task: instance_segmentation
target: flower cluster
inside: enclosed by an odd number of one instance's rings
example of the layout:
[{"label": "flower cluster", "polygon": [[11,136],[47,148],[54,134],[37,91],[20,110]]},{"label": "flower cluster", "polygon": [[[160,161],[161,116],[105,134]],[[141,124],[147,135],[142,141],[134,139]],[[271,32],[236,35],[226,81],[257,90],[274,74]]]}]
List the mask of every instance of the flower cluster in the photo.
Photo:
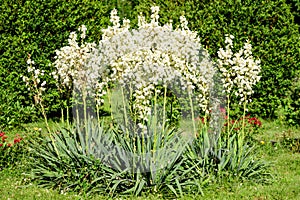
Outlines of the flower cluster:
[{"label": "flower cluster", "polygon": [[123,19],[123,24],[121,27],[120,20],[119,16],[117,16],[117,10],[115,9],[114,8],[111,12],[110,22],[112,22],[113,26],[108,26],[108,28],[102,30],[103,34],[102,35],[102,39],[105,40],[110,38],[114,36],[115,35],[121,34],[126,31],[130,28],[130,20],[126,19]]},{"label": "flower cluster", "polygon": [[57,83],[62,84],[57,86],[60,88],[62,87],[64,88],[71,89],[73,85],[78,89],[82,89],[86,83],[86,79],[87,73],[86,75],[85,65],[87,60],[90,56],[91,51],[95,48],[96,44],[82,41],[86,38],[86,32],[87,28],[83,25],[77,29],[81,32],[80,36],[81,40],[81,44],[78,44],[77,39],[77,32],[71,32],[68,41],[69,46],[65,46],[60,49],[55,51],[56,53],[54,65],[56,69],[52,74]]},{"label": "flower cluster", "polygon": [[[262,122],[257,118],[255,117],[250,117],[250,115],[246,115],[248,116],[245,116],[245,120],[248,124],[249,125],[254,127],[255,128],[261,127],[262,126]],[[238,124],[242,122],[243,118],[241,118],[237,120],[232,119],[230,120],[230,124],[234,125],[235,124],[237,123]],[[240,128],[238,127],[236,128],[235,129],[235,130],[239,130]],[[226,126],[229,124],[225,123],[224,126]],[[226,118],[227,120],[227,115]]]},{"label": "flower cluster", "polygon": [[[181,26],[174,30],[171,22],[160,27],[158,20],[159,7],[152,7],[151,21],[147,23],[144,16],[140,15],[138,19],[138,28],[129,30],[130,21],[126,19],[122,21],[124,25],[120,25],[120,20],[117,15],[117,11],[113,10],[111,14],[111,22],[114,24],[103,30],[103,35],[98,47],[92,53],[87,63],[88,85],[91,87],[99,86],[96,91],[103,91],[108,82],[119,82],[124,86],[129,85],[134,86],[135,106],[139,111],[139,116],[145,120],[150,113],[150,99],[159,85],[170,88],[176,83],[180,83],[180,89],[183,91],[187,90],[192,94],[195,90],[197,93],[197,104],[205,111],[208,105],[209,89],[212,86],[215,69],[209,58],[207,51],[201,46],[199,36],[187,27],[188,22],[184,16],[180,17]],[[96,84],[96,80],[101,81],[102,85]]]},{"label": "flower cluster", "polygon": [[249,102],[252,100],[248,97],[253,93],[253,87],[260,79],[259,72],[260,74],[261,69],[259,60],[254,60],[252,53],[252,47],[249,40],[245,43],[243,48],[242,48],[236,53],[232,53],[233,41],[231,41],[235,38],[231,35],[226,35],[226,39],[225,41],[226,45],[225,49],[220,48],[218,52],[218,58],[217,62],[219,69],[222,74],[222,81],[224,85],[224,91],[228,95],[234,92],[235,96],[240,97],[241,102]]},{"label": "flower cluster", "polygon": [[[250,117],[250,115],[246,115],[245,118],[245,122],[247,123],[243,125],[247,128],[248,128],[249,132],[255,132],[262,126],[262,122],[256,117]],[[238,131],[242,129],[243,123],[243,117],[240,118],[236,120],[235,119],[231,119],[223,124],[223,127],[227,127],[228,125],[228,123],[232,126],[234,127],[233,130]],[[200,123],[204,124],[208,121],[210,121],[209,116],[208,118],[204,117],[199,117],[195,120],[202,122]],[[224,119],[228,120],[228,116],[226,115],[224,115]]]},{"label": "flower cluster", "polygon": [[246,117],[246,118],[249,124],[250,124],[256,127],[261,127],[262,125],[262,123],[258,118],[254,117],[250,117],[249,115],[247,116]]},{"label": "flower cluster", "polygon": [[5,133],[1,131],[0,134],[0,138],[1,138],[0,142],[3,142],[1,143],[0,143],[0,147],[5,147],[3,148],[8,147],[14,146],[12,145],[14,144],[16,144],[21,142],[22,139],[23,141],[23,138],[18,134],[16,134],[15,139],[14,137],[13,144],[12,143],[7,143],[7,139],[8,137],[9,136],[5,135]]},{"label": "flower cluster", "polygon": [[27,64],[28,64],[27,71],[29,75],[29,77],[23,75],[21,76],[23,80],[26,84],[28,91],[29,91],[33,92],[34,96],[35,103],[37,104],[42,101],[42,93],[46,90],[45,85],[46,87],[46,81],[42,81],[45,74],[44,70],[41,70],[37,68],[34,67],[35,63],[32,59],[31,61],[30,55],[28,55]]}]

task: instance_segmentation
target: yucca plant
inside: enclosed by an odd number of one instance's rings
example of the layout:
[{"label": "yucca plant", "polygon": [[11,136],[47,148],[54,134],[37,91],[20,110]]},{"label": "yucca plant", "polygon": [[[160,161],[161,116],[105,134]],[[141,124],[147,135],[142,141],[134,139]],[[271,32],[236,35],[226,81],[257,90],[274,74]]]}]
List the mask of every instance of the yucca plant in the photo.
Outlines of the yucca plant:
[{"label": "yucca plant", "polygon": [[146,124],[147,130],[143,132],[133,124],[129,126],[119,126],[115,128],[115,132],[114,143],[115,143],[114,152],[109,159],[109,165],[121,172],[125,172],[124,176],[119,178],[119,182],[112,185],[110,193],[138,195],[143,192],[162,193],[165,195],[178,196],[182,195],[190,189],[197,193],[201,192],[201,184],[199,180],[202,178],[195,170],[196,165],[191,163],[183,156],[188,144],[188,138],[183,137],[181,133],[166,127],[163,129],[160,124],[156,124],[155,133],[150,120]]},{"label": "yucca plant", "polygon": [[267,181],[268,179],[272,177],[268,170],[268,164],[262,160],[258,159],[254,153],[255,147],[251,147],[246,144],[241,143],[237,134],[230,136],[228,142],[226,137],[222,137],[222,133],[218,136],[212,134],[204,127],[196,140],[193,143],[190,147],[187,155],[190,159],[195,161],[200,160],[198,168],[202,169],[202,173],[208,176],[212,176],[219,180],[224,177],[229,177],[241,179],[253,180],[257,182]]},{"label": "yucca plant", "polygon": [[[84,127],[79,126],[67,129],[61,128],[54,136],[57,153],[50,138],[42,139],[42,141],[31,144],[32,171],[30,177],[42,186],[50,188],[56,188],[64,192],[70,190],[84,194],[89,194],[96,193],[114,196],[117,195],[139,195],[144,192],[163,193],[164,195],[177,196],[183,195],[186,192],[192,192],[197,193],[201,192],[201,187],[203,176],[195,170],[196,164],[190,162],[184,155],[189,140],[173,129],[165,128],[163,132],[158,125],[155,135],[150,124],[147,124],[148,129],[146,134],[141,134],[134,126],[130,127],[119,126],[112,129],[105,128],[103,123],[99,124],[94,121],[89,119]],[[86,142],[84,133],[88,133],[88,144]],[[129,133],[130,137],[125,136]]]},{"label": "yucca plant", "polygon": [[[107,173],[112,173],[112,169],[108,168],[102,163],[101,159],[106,159],[98,155],[105,155],[105,153],[98,152],[101,150],[105,151],[105,148],[97,148],[100,143],[105,144],[104,140],[108,141],[109,137],[107,137],[109,130],[104,129],[103,126],[99,126],[90,120],[87,127],[91,137],[88,145],[84,143],[83,136],[79,128],[71,127],[68,129],[60,128],[58,132],[53,135],[55,143],[53,144],[49,138],[40,138],[41,141],[37,141],[31,144],[31,148],[32,170],[30,176],[33,180],[37,181],[39,185],[50,188],[57,188],[63,192],[70,190],[81,193],[92,193],[95,185],[100,185],[103,187],[107,187],[106,181],[103,175]],[[85,146],[88,146],[88,152],[85,151]],[[99,151],[95,152],[96,147]],[[56,146],[57,152],[55,149],[54,144]]]}]

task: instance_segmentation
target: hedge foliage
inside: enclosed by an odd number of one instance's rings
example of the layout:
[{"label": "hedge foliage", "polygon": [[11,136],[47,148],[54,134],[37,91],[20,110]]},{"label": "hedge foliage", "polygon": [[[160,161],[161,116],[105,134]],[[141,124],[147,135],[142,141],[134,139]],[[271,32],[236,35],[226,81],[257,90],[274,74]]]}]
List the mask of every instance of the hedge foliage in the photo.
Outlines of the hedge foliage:
[{"label": "hedge foliage", "polygon": [[[0,84],[0,126],[13,126],[19,123],[35,120],[38,116],[37,110],[32,106],[33,100],[29,98],[29,94],[19,75],[26,73],[27,66],[26,61],[29,54],[39,68],[49,72],[54,70],[47,65],[54,61],[55,50],[67,44],[67,39],[71,31],[76,31],[81,24],[85,24],[88,28],[88,36],[91,41],[96,41],[100,39],[101,33],[101,29],[109,24],[110,11],[115,7],[120,8],[122,16],[122,10],[132,10],[132,4],[122,4],[117,1],[91,1],[85,0],[81,1],[67,1],[53,0],[49,1],[39,0],[2,0],[0,6]],[[47,81],[50,85],[46,99],[47,105],[47,110],[49,114],[55,115],[60,104],[57,92],[55,90],[54,84],[50,84],[50,76]]]},{"label": "hedge foliage", "polygon": [[[109,1],[78,1],[74,0],[70,1],[53,0],[49,1],[37,0],[4,0],[0,7],[0,58],[0,124],[14,124],[18,122],[26,122],[37,118],[37,113],[32,106],[32,99],[28,99],[28,93],[19,76],[25,72],[27,55],[31,54],[38,66],[48,72],[54,70],[47,65],[53,61],[55,49],[59,49],[66,44],[69,33],[76,30],[80,24],[85,24],[88,29],[88,36],[91,41],[100,40],[101,28],[108,26],[110,12],[114,7],[118,8],[120,15],[131,19],[132,24],[137,24],[137,14],[142,11],[150,17],[150,6],[155,4],[160,6],[161,23],[165,23],[172,19],[174,24],[178,24],[179,16],[184,13],[189,21],[189,27],[199,32],[201,42],[209,51],[214,58],[219,47],[224,46],[224,34],[232,34],[236,37],[237,48],[241,47],[247,38],[252,41],[254,56],[260,58],[262,63],[262,79],[255,89],[254,100],[249,111],[262,117],[277,117],[280,109],[283,110],[286,120],[295,124],[300,115],[296,108],[300,107],[298,90],[294,83],[300,75],[300,44],[299,23],[295,20],[299,19],[299,0],[199,0],[137,0],[123,1],[119,0]],[[47,102],[47,110],[49,114],[55,115],[61,102],[54,87],[48,89]]]}]

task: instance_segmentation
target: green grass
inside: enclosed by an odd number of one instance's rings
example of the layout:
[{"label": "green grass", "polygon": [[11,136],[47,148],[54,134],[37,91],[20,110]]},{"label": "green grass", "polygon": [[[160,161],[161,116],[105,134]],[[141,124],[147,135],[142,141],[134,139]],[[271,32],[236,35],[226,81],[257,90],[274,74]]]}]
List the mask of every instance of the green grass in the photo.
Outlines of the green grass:
[{"label": "green grass", "polygon": [[234,182],[230,184],[218,185],[214,185],[207,188],[205,192],[205,198],[208,199],[300,199],[300,153],[292,153],[288,150],[276,149],[278,150],[273,149],[272,152],[274,153],[269,152],[268,155],[261,155],[268,161],[272,162],[272,172],[274,176],[274,180],[272,183],[264,184],[257,184],[246,182],[243,183],[239,182]]},{"label": "green grass", "polygon": [[[271,182],[263,184],[257,184],[252,182],[244,181],[225,180],[221,183],[208,185],[204,190],[204,196],[191,196],[187,195],[180,199],[184,199],[253,199],[257,200],[270,199],[300,199],[300,153],[293,152],[288,148],[283,146],[281,142],[284,136],[292,138],[300,138],[300,129],[286,127],[278,122],[273,122],[263,121],[263,126],[260,134],[256,136],[258,146],[257,151],[258,155],[271,163],[271,171],[274,176],[274,180]],[[24,179],[22,170],[27,166],[20,166],[13,169],[5,169],[0,172],[0,195],[1,199],[20,199],[24,200],[28,199],[87,199],[87,197],[81,196],[74,194],[60,194],[60,191],[44,189],[37,186],[33,183],[31,183],[24,185],[22,180]],[[129,197],[126,199],[162,199],[162,195],[155,195],[145,194],[141,197]],[[30,134],[34,134],[33,127],[41,127],[39,123],[25,125],[27,131],[32,130]],[[109,197],[101,196],[95,196],[90,199],[110,199]],[[16,132],[23,132],[25,129],[13,131]],[[264,144],[259,142],[264,141]]]}]

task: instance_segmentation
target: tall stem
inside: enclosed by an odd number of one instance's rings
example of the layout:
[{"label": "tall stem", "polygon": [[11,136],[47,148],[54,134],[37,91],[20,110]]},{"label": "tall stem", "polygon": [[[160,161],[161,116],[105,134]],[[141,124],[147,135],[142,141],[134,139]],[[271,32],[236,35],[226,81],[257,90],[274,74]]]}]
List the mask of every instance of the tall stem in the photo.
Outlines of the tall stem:
[{"label": "tall stem", "polygon": [[158,120],[157,111],[157,106],[156,108],[157,104],[157,93],[155,88],[154,106],[154,135],[156,138],[157,126],[157,118]]},{"label": "tall stem", "polygon": [[122,99],[123,103],[124,117],[125,126],[126,132],[126,136],[129,137],[128,128],[128,123],[127,114],[126,107],[125,96],[123,88],[121,86]]},{"label": "tall stem", "polygon": [[230,96],[228,93],[227,98],[227,145],[229,149],[229,145],[230,131]]},{"label": "tall stem", "polygon": [[100,109],[98,104],[96,101],[96,110],[97,120],[97,124],[100,125],[99,122],[100,124],[100,112],[99,114],[100,110],[99,112]]},{"label": "tall stem", "polygon": [[69,107],[67,104],[66,109],[66,113],[67,117],[66,115],[67,118],[66,119],[68,128],[70,128],[70,123],[69,119],[70,121],[69,114]]},{"label": "tall stem", "polygon": [[192,119],[193,127],[194,137],[197,138],[197,134],[196,130],[195,119],[193,105],[191,94],[190,89],[188,92],[190,104],[191,110]]},{"label": "tall stem", "polygon": [[154,107],[154,134],[153,138],[154,136],[153,143],[153,159],[155,163],[155,159],[156,153],[155,153],[157,146],[157,117],[158,119],[157,112],[157,107],[156,109],[157,103],[157,92],[155,87]]},{"label": "tall stem", "polygon": [[243,117],[242,132],[242,140],[244,140],[245,128],[245,121],[246,107],[246,99],[245,99],[243,107]]},{"label": "tall stem", "polygon": [[61,107],[61,122],[64,123],[64,114],[63,107]]},{"label": "tall stem", "polygon": [[107,95],[110,108],[111,117],[112,121],[114,119],[112,109],[111,97],[111,93],[109,88],[107,86]]},{"label": "tall stem", "polygon": [[88,129],[87,122],[87,105],[86,100],[87,96],[86,91],[83,91],[83,95],[82,97],[84,109],[84,121],[85,137],[86,149],[86,153],[88,153],[88,141],[89,137],[87,127]]},{"label": "tall stem", "polygon": [[56,146],[55,143],[52,133],[49,126],[45,110],[43,105],[41,101],[41,100],[40,98],[39,104],[41,108],[42,114],[44,118],[46,126],[47,129],[50,137],[51,141],[56,153],[60,159],[60,156]]},{"label": "tall stem", "polygon": [[166,102],[167,98],[166,100],[167,87],[168,86],[164,85],[164,94],[163,109],[163,125],[162,129],[164,133],[164,131],[166,120]]}]

